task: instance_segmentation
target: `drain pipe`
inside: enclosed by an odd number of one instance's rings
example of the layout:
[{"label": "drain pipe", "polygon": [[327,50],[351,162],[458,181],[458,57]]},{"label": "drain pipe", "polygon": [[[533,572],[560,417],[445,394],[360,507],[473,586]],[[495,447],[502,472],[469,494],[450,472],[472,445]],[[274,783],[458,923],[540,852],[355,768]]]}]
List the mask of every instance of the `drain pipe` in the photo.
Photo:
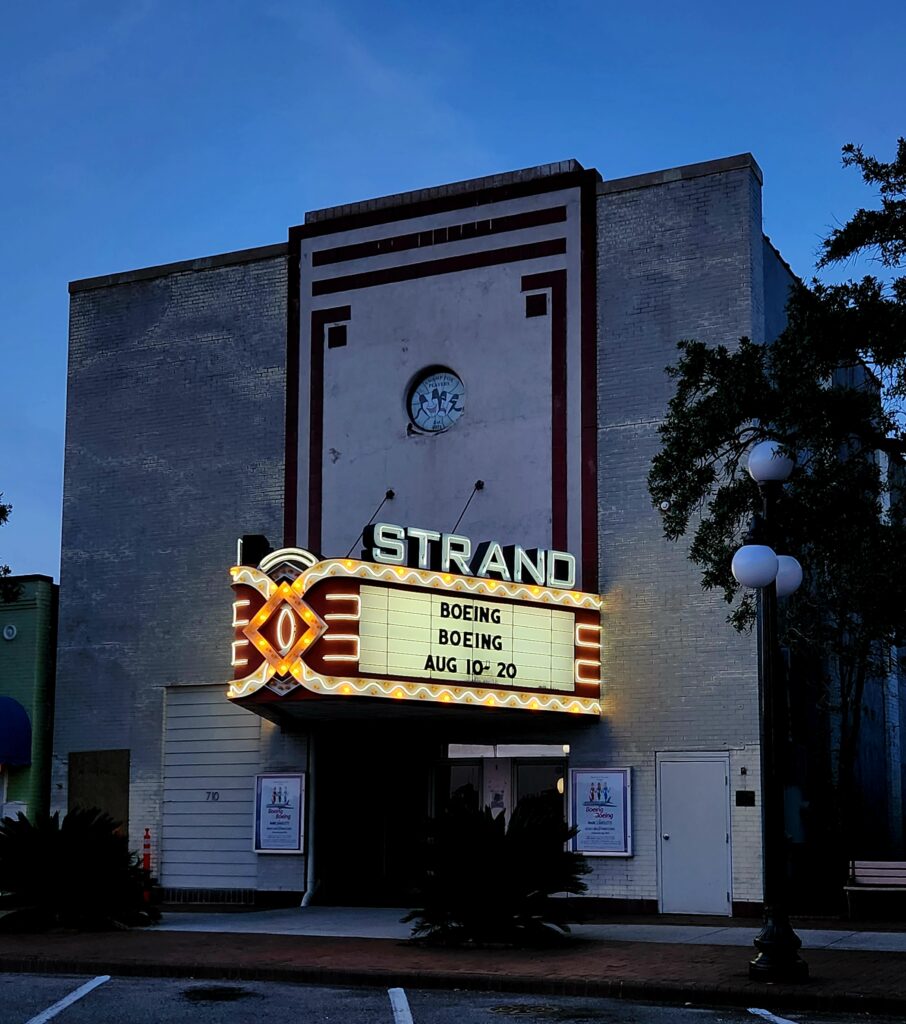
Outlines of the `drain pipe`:
[{"label": "drain pipe", "polygon": [[313,732],[309,732],[308,739],[308,770],[305,787],[307,808],[306,835],[306,881],[304,894],[300,906],[303,908],[308,907],[314,894],[316,884],[314,846],[315,830],[315,760],[315,740]]}]

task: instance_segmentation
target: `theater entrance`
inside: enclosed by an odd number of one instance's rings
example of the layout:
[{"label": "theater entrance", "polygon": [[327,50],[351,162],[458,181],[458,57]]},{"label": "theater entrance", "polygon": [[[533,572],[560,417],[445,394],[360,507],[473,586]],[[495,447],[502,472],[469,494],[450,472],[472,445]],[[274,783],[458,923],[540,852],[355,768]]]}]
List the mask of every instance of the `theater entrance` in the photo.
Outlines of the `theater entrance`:
[{"label": "theater entrance", "polygon": [[402,735],[392,730],[346,727],[317,736],[314,778],[314,866],[317,885],[312,902],[322,905],[415,907],[417,888],[424,864],[429,818],[440,812],[454,794],[464,795],[477,805],[490,807],[493,813],[510,815],[521,796],[544,793],[563,795],[566,772],[566,749],[561,745],[474,745],[447,743],[431,736],[413,737],[411,727]]},{"label": "theater entrance", "polygon": [[408,736],[404,743],[397,734],[382,728],[352,728],[348,726],[316,739],[314,786],[314,850],[317,885],[313,900],[320,905],[375,906],[410,906],[421,862],[430,807],[431,768],[440,754],[436,744]]}]

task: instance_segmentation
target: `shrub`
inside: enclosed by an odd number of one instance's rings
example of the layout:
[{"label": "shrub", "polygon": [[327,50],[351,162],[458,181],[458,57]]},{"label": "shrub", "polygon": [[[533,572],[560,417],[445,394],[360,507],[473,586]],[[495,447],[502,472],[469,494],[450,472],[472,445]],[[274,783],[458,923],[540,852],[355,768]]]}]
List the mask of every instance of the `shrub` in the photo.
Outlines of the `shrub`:
[{"label": "shrub", "polygon": [[18,911],[3,918],[4,929],[23,928],[41,930],[56,926],[85,929],[100,929],[148,923],[159,915],[143,902],[145,879],[136,854],[129,852],[127,838],[118,832],[118,824],[107,814],[96,809],[75,809],[60,820],[59,814],[39,816],[32,824],[21,812],[15,820],[8,817],[0,821],[0,892],[7,894],[4,902]]},{"label": "shrub", "polygon": [[461,792],[453,797],[446,811],[430,822],[426,872],[420,890],[420,906],[401,919],[413,923],[413,935],[434,943],[457,944],[468,942],[518,944],[552,940],[557,932],[569,932],[563,916],[564,900],[552,899],[552,893],[582,893],[588,888],[580,878],[590,870],[581,855],[568,851],[565,845],[578,831],[564,823],[560,798],[544,795],[526,797],[519,801],[507,829],[504,814],[493,817],[489,808],[480,809]]}]

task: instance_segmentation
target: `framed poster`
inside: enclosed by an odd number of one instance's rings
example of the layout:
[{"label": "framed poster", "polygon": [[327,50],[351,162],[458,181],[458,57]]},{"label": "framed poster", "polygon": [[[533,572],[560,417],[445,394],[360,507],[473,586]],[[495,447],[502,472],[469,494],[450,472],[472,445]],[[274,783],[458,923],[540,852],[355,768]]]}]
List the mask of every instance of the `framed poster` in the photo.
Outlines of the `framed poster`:
[{"label": "framed poster", "polygon": [[579,828],[578,834],[572,841],[572,850],[589,856],[631,856],[631,769],[627,768],[570,769],[570,824]]},{"label": "framed poster", "polygon": [[303,819],[305,800],[305,779],[303,774],[275,774],[256,775],[255,817],[254,828],[254,851],[265,853],[301,853],[303,848]]}]

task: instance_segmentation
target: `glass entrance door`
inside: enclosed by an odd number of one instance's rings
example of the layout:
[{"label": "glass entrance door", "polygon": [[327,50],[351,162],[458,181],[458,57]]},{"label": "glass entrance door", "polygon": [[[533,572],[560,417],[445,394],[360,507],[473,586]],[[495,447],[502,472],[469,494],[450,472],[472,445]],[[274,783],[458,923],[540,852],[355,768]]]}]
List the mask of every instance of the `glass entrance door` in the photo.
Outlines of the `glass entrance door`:
[{"label": "glass entrance door", "polygon": [[516,803],[525,796],[536,795],[556,796],[563,800],[565,787],[566,761],[515,760],[514,767],[515,799]]}]

